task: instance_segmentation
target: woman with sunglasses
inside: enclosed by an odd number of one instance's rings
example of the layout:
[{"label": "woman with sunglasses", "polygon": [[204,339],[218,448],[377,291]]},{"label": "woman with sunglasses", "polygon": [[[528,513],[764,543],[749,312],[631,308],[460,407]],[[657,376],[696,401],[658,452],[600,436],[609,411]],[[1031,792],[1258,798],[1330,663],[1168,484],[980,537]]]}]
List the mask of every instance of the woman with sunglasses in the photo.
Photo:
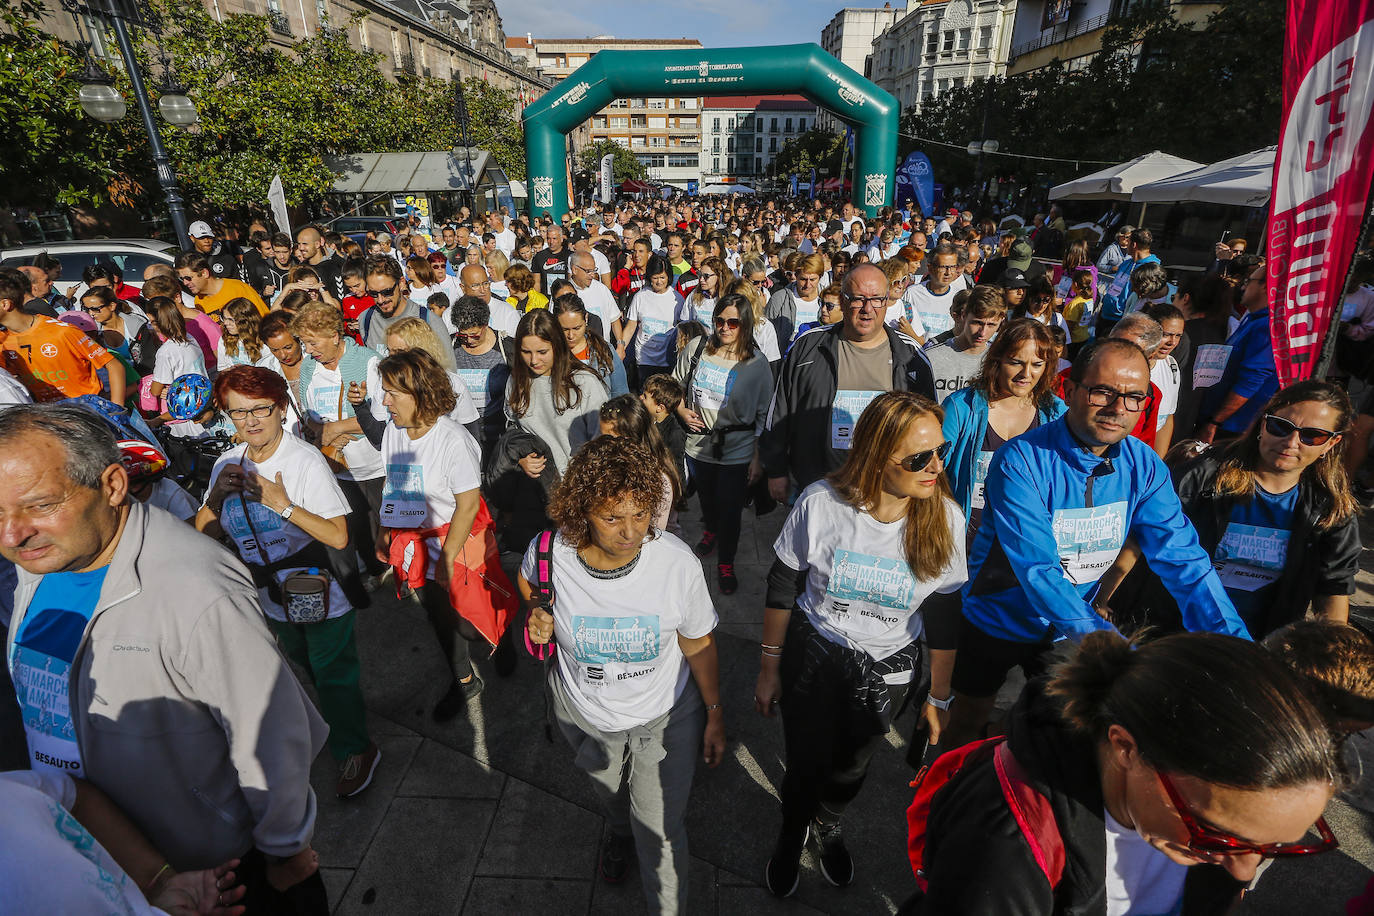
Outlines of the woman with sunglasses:
[{"label": "woman with sunglasses", "polygon": [[[1112,631],[1088,634],[1074,655],[1047,677],[1031,681],[1010,715],[1009,739],[969,750],[960,769],[931,799],[918,869],[925,890],[902,909],[915,916],[971,912],[1043,916],[1082,913],[1224,916],[1265,859],[1320,853],[1338,845],[1320,814],[1348,778],[1322,715],[1309,698],[1307,685],[1270,653],[1252,642],[1215,634],[1179,634],[1134,647]],[[1041,802],[1012,809],[1002,782],[1012,782]],[[1046,876],[1053,860],[1063,868],[1057,882]],[[1027,836],[1035,836],[1043,858],[1038,861]],[[1304,839],[1315,825],[1317,840]]]},{"label": "woman with sunglasses", "polygon": [[765,258],[746,258],[741,265],[739,277],[723,277],[720,295],[733,294],[743,295],[749,302],[754,314],[754,342],[776,373],[782,354],[774,325],[765,317],[769,301],[770,283],[767,272],[767,262]]},{"label": "woman with sunglasses", "polygon": [[1015,318],[1029,318],[1047,326],[1053,324],[1062,328],[1066,334],[1071,333],[1066,320],[1055,308],[1055,289],[1047,276],[1042,275],[1031,280],[1021,305],[1013,314]]},{"label": "woman with sunglasses", "polygon": [[[967,519],[969,543],[980,525],[984,508],[984,481],[994,453],[1006,442],[1063,414],[1067,406],[1054,393],[1054,344],[1047,328],[1036,321],[1023,319],[1005,323],[988,347],[980,368],[968,386],[952,393],[944,400],[943,432],[951,448],[946,470],[953,497],[961,506]],[[974,291],[991,289],[982,285]]]},{"label": "woman with sunglasses", "polygon": [[934,735],[939,733],[941,714],[933,698],[949,698],[954,653],[948,623],[958,619],[958,592],[966,580],[964,520],[944,478],[942,411],[932,400],[910,392],[886,392],[872,401],[859,418],[845,464],[801,493],[774,546],[776,559],[770,571],[755,700],[759,713],[771,717],[782,711],[787,767],[781,789],[782,825],[765,876],[771,893],[785,898],[798,887],[800,856],[809,837],[815,841],[822,874],[830,884],[843,888],[854,880],[854,866],[841,833],[840,818],[862,787],[869,763],[909,693],[920,681],[922,638],[932,647],[930,701],[922,705],[922,716]]},{"label": "woman with sunglasses", "polygon": [[723,260],[716,258],[707,258],[696,268],[698,283],[684,296],[682,307],[675,321],[696,320],[709,329],[716,301],[722,296],[726,283],[733,279],[733,275]]},{"label": "woman with sunglasses", "polygon": [[[1211,449],[1179,472],[1175,481],[1185,513],[1194,524],[1202,547],[1211,555],[1224,588],[1256,640],[1306,615],[1309,605],[1317,616],[1345,623],[1361,550],[1357,511],[1342,457],[1345,433],[1353,413],[1347,394],[1337,386],[1324,381],[1305,381],[1290,386],[1272,397],[1244,435],[1225,445]],[[1146,622],[1157,628],[1177,629],[1179,613],[1172,595],[1147,568],[1129,543],[1103,581],[1123,583],[1094,601],[1117,619]]]},{"label": "woman with sunglasses", "polygon": [[739,588],[734,563],[740,532],[740,520],[750,486],[762,475],[757,449],[757,433],[763,428],[772,396],[773,378],[768,363],[754,342],[755,314],[747,300],[739,294],[727,294],[716,303],[712,318],[713,334],[689,343],[679,355],[673,376],[683,386],[684,398],[677,411],[688,431],[686,451],[691,478],[695,481],[703,517],[703,535],[693,550],[702,558],[717,550],[718,584],[723,594],[732,594]]}]

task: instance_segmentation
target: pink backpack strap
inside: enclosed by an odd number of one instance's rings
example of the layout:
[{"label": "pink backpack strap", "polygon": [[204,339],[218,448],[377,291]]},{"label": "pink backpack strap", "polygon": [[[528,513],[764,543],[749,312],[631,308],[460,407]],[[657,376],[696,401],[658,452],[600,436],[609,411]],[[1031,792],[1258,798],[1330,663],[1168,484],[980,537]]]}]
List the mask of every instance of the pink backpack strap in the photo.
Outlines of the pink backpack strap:
[{"label": "pink backpack strap", "polygon": [[1029,846],[1037,864],[1054,888],[1059,884],[1065,867],[1066,855],[1064,843],[1049,800],[1032,785],[1025,770],[1012,754],[1007,743],[998,744],[994,754],[994,764],[1002,792],[1019,827]]},{"label": "pink backpack strap", "polygon": [[[552,553],[554,533],[551,529],[546,529],[536,536],[535,578],[533,585],[534,596],[551,608],[555,597],[552,585]],[[529,638],[528,624],[524,629],[523,634],[526,650],[535,658],[542,661],[550,661],[556,652],[556,645],[551,641],[545,644],[536,644]]]}]

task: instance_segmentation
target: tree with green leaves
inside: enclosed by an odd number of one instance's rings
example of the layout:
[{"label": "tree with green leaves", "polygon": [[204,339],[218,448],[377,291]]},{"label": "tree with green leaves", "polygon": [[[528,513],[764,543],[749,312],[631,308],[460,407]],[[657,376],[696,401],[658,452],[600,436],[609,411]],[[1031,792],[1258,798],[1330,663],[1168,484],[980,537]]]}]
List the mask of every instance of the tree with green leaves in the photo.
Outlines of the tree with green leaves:
[{"label": "tree with green leaves", "polygon": [[805,181],[813,167],[817,169],[818,175],[824,174],[829,177],[838,177],[843,153],[844,135],[814,128],[787,140],[775,158],[772,167],[776,176],[798,175]]},{"label": "tree with green leaves", "polygon": [[488,151],[496,162],[503,168],[510,179],[524,180],[526,173],[523,128],[521,121],[515,116],[516,98],[511,92],[498,88],[483,80],[470,78],[463,81],[464,95],[469,114],[470,130],[474,146]]},{"label": "tree with green leaves", "polygon": [[604,139],[595,142],[580,151],[579,156],[580,167],[596,176],[600,167],[601,158],[609,154],[613,156],[612,168],[613,182],[618,184],[627,180],[647,180],[649,171],[626,147],[612,140]]}]

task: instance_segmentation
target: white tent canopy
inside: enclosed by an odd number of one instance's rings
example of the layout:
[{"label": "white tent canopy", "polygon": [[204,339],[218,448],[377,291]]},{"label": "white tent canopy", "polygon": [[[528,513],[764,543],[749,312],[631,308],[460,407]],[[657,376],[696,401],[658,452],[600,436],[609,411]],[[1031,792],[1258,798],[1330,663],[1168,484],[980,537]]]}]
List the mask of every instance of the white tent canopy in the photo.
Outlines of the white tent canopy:
[{"label": "white tent canopy", "polygon": [[1197,201],[1249,207],[1264,207],[1270,200],[1276,147],[1271,146],[1161,180],[1138,185],[1132,193],[1132,200],[1150,202]]},{"label": "white tent canopy", "polygon": [[1053,187],[1049,194],[1050,200],[1077,199],[1091,200],[1110,199],[1128,201],[1132,199],[1132,191],[1137,185],[1158,181],[1188,171],[1200,168],[1203,164],[1157,151]]},{"label": "white tent canopy", "polygon": [[752,188],[744,185],[736,184],[731,185],[723,184],[711,184],[705,186],[700,189],[699,194],[704,195],[755,194],[756,192]]}]

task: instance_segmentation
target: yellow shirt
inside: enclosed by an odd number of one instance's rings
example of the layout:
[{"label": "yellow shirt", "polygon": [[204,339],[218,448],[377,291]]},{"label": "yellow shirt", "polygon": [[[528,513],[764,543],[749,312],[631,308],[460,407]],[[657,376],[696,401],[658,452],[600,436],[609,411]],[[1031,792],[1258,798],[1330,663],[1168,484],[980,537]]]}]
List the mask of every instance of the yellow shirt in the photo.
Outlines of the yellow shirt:
[{"label": "yellow shirt", "polygon": [[1063,316],[1070,329],[1070,338],[1073,343],[1080,343],[1087,340],[1089,336],[1089,329],[1086,324],[1082,324],[1085,308],[1091,300],[1090,297],[1074,296],[1065,306],[1063,310]]},{"label": "yellow shirt", "polygon": [[[524,309],[525,313],[538,308],[547,308],[549,300],[546,296],[537,290],[532,289],[528,294]],[[519,299],[514,296],[510,296],[506,301],[519,311]]]},{"label": "yellow shirt", "polygon": [[212,295],[196,296],[196,305],[207,314],[213,315],[235,298],[244,298],[252,302],[262,316],[267,315],[269,310],[267,306],[253,288],[247,284],[237,280],[227,278],[222,280],[222,284],[218,293]]}]

